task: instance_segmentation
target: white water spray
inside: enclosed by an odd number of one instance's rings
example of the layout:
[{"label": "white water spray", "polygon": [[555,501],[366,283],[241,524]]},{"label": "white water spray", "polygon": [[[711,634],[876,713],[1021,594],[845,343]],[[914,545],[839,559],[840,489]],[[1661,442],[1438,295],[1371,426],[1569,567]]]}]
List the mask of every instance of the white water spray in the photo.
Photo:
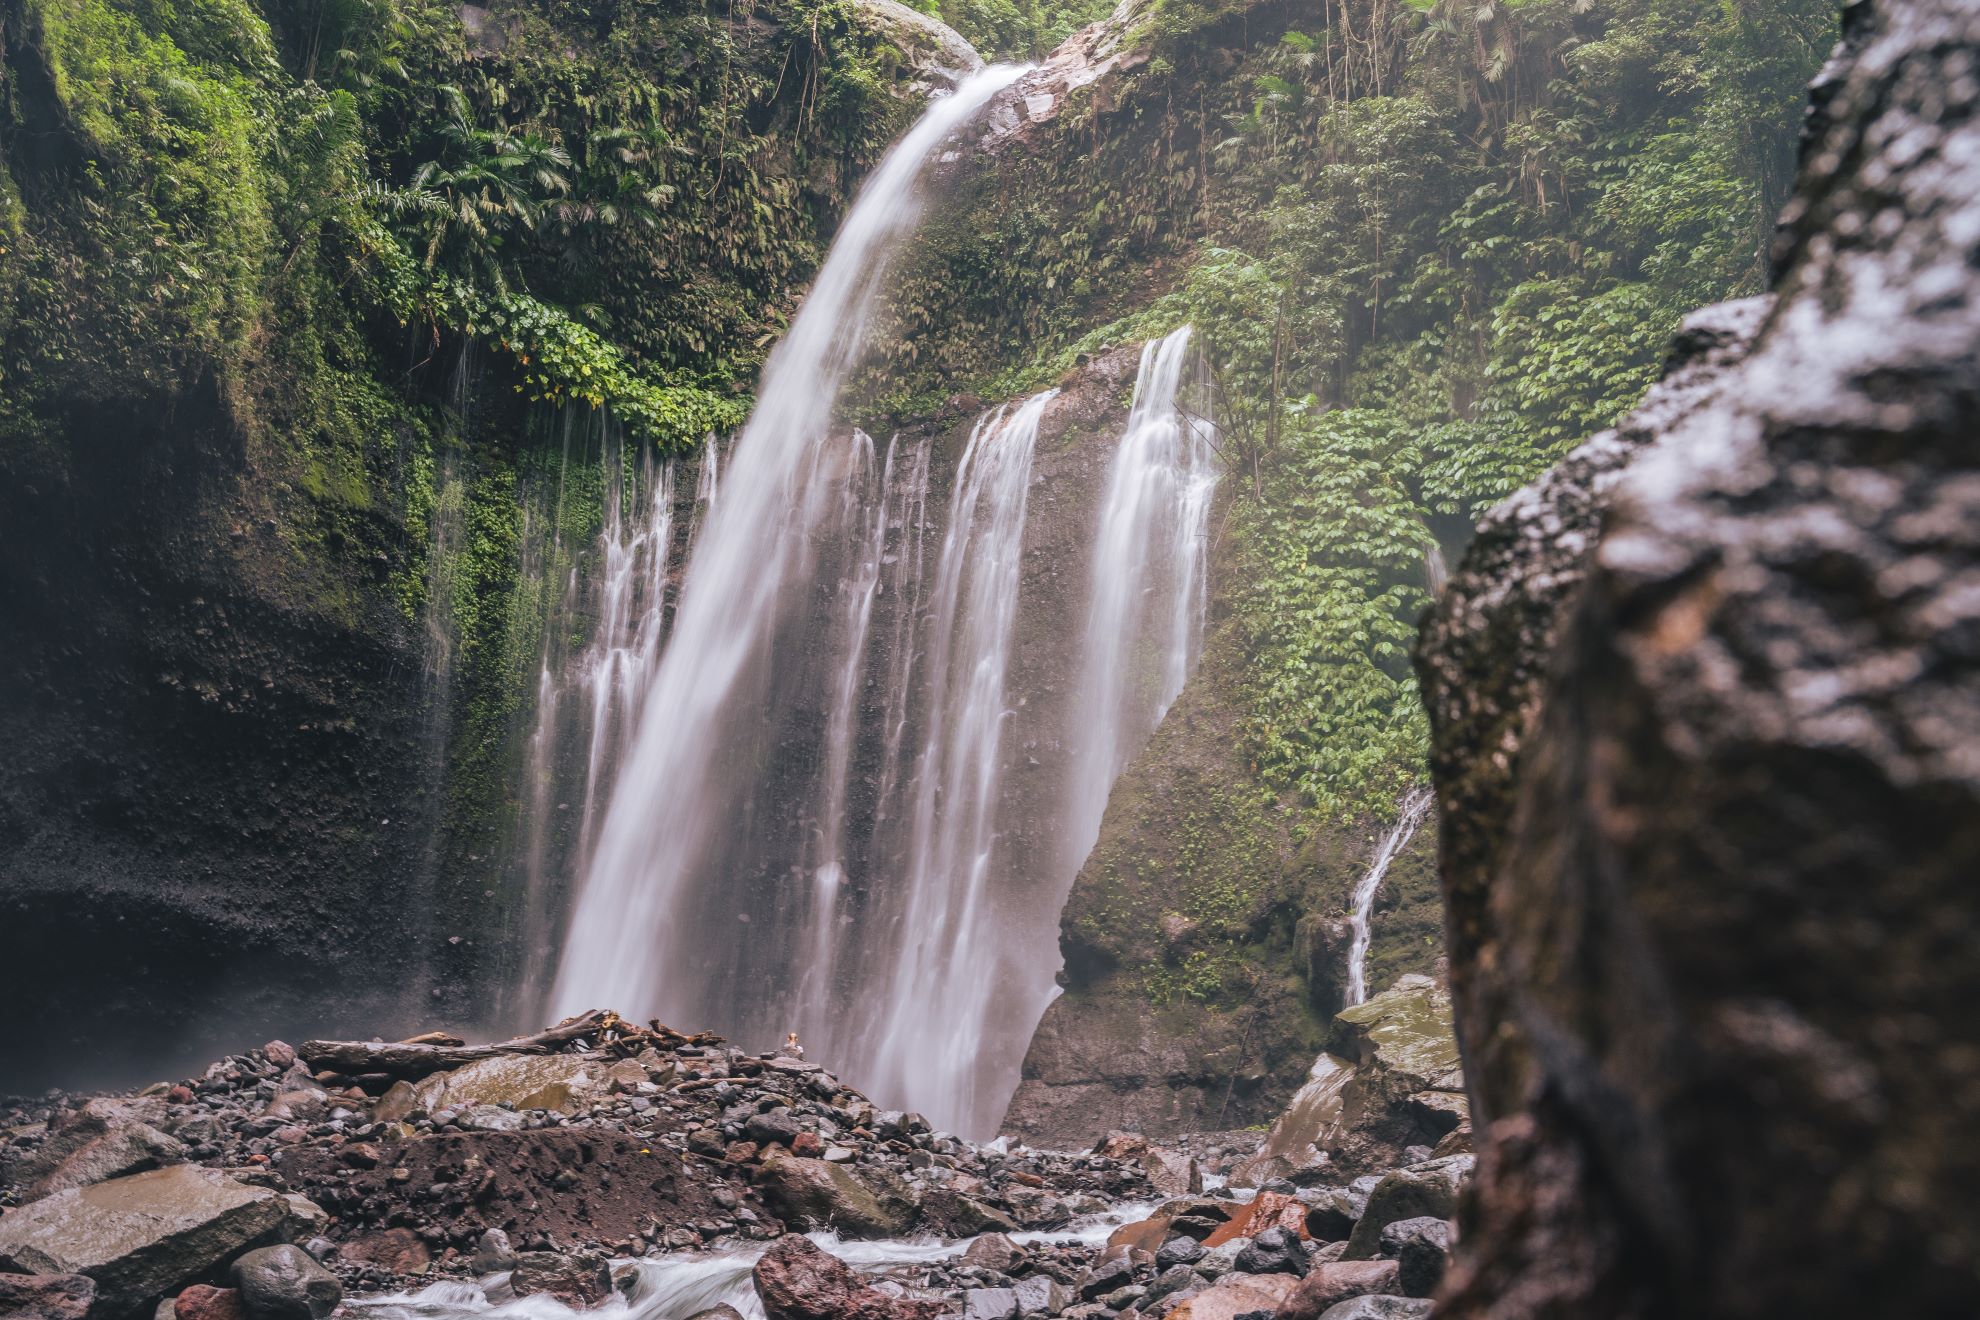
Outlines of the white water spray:
[{"label": "white water spray", "polygon": [[554,1010],[564,1014],[602,1006],[693,1021],[704,1002],[695,982],[729,971],[701,960],[683,903],[718,831],[746,827],[752,792],[776,749],[773,731],[742,718],[771,705],[773,655],[813,590],[817,533],[840,504],[844,469],[823,460],[834,404],[861,349],[873,299],[896,250],[916,223],[924,168],[942,141],[1023,70],[1006,66],[979,72],[930,109],[884,159],[857,198],[804,305],[765,368],[758,406],[730,454],[721,497],[701,528],[688,566],[675,628],[643,704],[632,748],[618,779],[575,909],[553,995]]},{"label": "white water spray", "polygon": [[1370,923],[1374,901],[1383,879],[1393,860],[1407,845],[1428,814],[1434,802],[1434,796],[1428,788],[1417,788],[1405,796],[1396,822],[1382,839],[1368,868],[1354,890],[1350,920],[1352,934],[1348,961],[1345,1000],[1348,1006],[1362,1004],[1367,998],[1366,961],[1371,939]]},{"label": "white water spray", "polygon": [[891,932],[890,969],[878,994],[864,997],[879,1008],[877,1018],[848,1052],[843,1070],[867,1078],[877,1094],[908,1096],[960,1130],[977,1131],[995,1124],[1003,1097],[988,1098],[977,1083],[996,1008],[1018,952],[1001,936],[992,885],[1003,761],[1002,736],[1008,713],[1005,686],[1018,603],[1019,571],[1029,485],[1040,419],[1057,391],[1048,391],[979,419],[958,468],[931,607],[928,658],[927,736],[916,771],[905,888]]}]

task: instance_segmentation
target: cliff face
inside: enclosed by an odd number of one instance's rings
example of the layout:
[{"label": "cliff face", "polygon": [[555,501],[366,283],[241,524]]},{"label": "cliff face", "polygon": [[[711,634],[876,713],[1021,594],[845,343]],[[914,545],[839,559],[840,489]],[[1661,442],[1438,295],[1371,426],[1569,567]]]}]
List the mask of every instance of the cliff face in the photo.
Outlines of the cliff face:
[{"label": "cliff face", "polygon": [[[1118,1128],[1160,1135],[1231,1128],[1269,1122],[1304,1081],[1342,1003],[1351,890],[1370,862],[1380,823],[1326,824],[1267,794],[1246,754],[1243,643],[1234,619],[1217,616],[1236,566],[1227,552],[1213,565],[1219,586],[1203,660],[1166,719],[1114,787],[1096,846],[1074,882],[1059,925],[1063,994],[1047,1007],[1002,1127],[1037,1144],[1073,1148]],[[1378,896],[1368,974],[1371,991],[1384,989],[1403,973],[1433,970],[1441,952],[1432,829],[1425,828],[1394,861]]]},{"label": "cliff face", "polygon": [[1439,1314],[1461,1316],[1956,1314],[1972,1309],[1980,1223],[1968,1190],[1980,1161],[1980,1038],[1964,1012],[1980,977],[1970,944],[1980,843],[1980,654],[1974,650],[1980,511],[1972,438],[1980,424],[1980,285],[1975,282],[1980,15],[1949,0],[1897,0],[1849,10],[1845,42],[1817,85],[1799,188],[1780,237],[1772,302],[1719,308],[1695,320],[1665,381],[1618,432],[1598,438],[1492,516],[1425,634],[1419,664],[1433,718],[1458,1026],[1482,1142],[1477,1191],[1462,1215],[1462,1252]]},{"label": "cliff face", "polygon": [[408,1003],[426,997],[432,839],[437,776],[420,631],[395,609],[382,583],[406,552],[396,520],[351,510],[340,531],[348,558],[306,554],[329,522],[286,454],[245,433],[211,389],[178,400],[160,416],[108,409],[71,416],[62,458],[16,450],[0,461],[0,611],[8,621],[0,704],[0,981],[14,1010],[0,1046],[0,1076],[22,1089],[89,1072],[91,1058],[122,1056],[138,1067],[159,1066],[181,1048],[208,1049],[270,1022],[401,1021]]}]

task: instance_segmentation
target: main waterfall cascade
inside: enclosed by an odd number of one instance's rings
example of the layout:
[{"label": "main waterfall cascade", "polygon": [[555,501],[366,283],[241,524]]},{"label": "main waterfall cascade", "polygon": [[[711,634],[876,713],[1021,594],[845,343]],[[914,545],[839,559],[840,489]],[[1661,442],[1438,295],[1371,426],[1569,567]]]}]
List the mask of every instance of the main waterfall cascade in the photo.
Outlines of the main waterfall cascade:
[{"label": "main waterfall cascade", "polygon": [[[981,74],[909,132],[863,191],[791,332],[767,365],[760,406],[726,458],[720,499],[704,503],[675,602],[666,585],[664,545],[680,539],[656,478],[641,522],[609,519],[599,552],[598,629],[561,689],[546,678],[545,707],[580,698],[591,714],[577,844],[568,854],[582,875],[550,1001],[560,1014],[603,1006],[718,1030],[760,1049],[797,1030],[813,1053],[886,1103],[919,1109],[950,1130],[986,1136],[1000,1117],[1034,1026],[1055,991],[1058,909],[1099,828],[1109,786],[1176,699],[1201,641],[1216,432],[1178,402],[1196,383],[1197,356],[1187,327],[1144,348],[1133,404],[1082,541],[1088,605],[1061,693],[1049,700],[1010,686],[1025,603],[1025,534],[1040,433],[1056,390],[985,412],[953,461],[927,438],[876,440],[831,418],[884,268],[910,230],[921,166],[947,134],[1012,74]],[[1034,729],[1028,755],[1012,736],[1014,721]]]},{"label": "main waterfall cascade", "polygon": [[673,637],[655,674],[576,904],[552,999],[565,1012],[601,1002],[692,1021],[706,1003],[683,974],[683,955],[705,947],[686,909],[695,877],[719,859],[715,836],[742,833],[757,802],[752,791],[776,749],[773,720],[754,718],[778,710],[776,658],[802,646],[803,607],[817,578],[820,525],[843,508],[827,442],[833,406],[861,348],[865,322],[894,250],[918,217],[920,179],[932,150],[1022,70],[999,66],[972,76],[950,96],[936,101],[863,186],[806,301],[765,367],[757,409],[734,444],[729,479],[693,549]]}]

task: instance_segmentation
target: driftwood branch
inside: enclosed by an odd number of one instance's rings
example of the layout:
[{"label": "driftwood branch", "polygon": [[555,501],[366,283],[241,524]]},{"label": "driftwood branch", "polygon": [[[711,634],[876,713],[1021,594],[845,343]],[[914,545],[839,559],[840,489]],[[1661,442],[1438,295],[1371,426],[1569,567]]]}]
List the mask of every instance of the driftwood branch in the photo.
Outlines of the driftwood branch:
[{"label": "driftwood branch", "polygon": [[593,1011],[563,1021],[543,1031],[505,1041],[478,1045],[454,1045],[344,1041],[305,1041],[298,1049],[298,1055],[314,1068],[350,1075],[381,1074],[415,1077],[507,1054],[540,1054],[581,1037],[600,1034],[614,1026],[630,1027],[612,1013]]}]

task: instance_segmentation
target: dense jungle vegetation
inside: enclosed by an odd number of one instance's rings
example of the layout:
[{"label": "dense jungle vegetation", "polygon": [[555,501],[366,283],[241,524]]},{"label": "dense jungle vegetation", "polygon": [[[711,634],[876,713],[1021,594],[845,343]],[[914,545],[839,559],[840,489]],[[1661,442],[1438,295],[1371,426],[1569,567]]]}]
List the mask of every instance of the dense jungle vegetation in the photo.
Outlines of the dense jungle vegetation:
[{"label": "dense jungle vegetation", "polygon": [[[281,475],[282,529],[296,555],[379,556],[407,617],[442,617],[473,747],[492,770],[538,646],[517,563],[535,404],[601,406],[646,444],[680,450],[739,423],[755,368],[788,317],[860,172],[912,114],[903,56],[846,1],[549,0],[460,9],[431,0],[0,0],[0,451],[13,481],[60,472],[71,432],[210,392]],[[1194,319],[1212,348],[1238,493],[1229,526],[1251,584],[1239,606],[1261,783],[1330,811],[1381,803],[1418,774],[1424,733],[1405,659],[1435,550],[1455,548],[1471,516],[1632,405],[1686,309],[1757,288],[1790,172],[1803,88],[1834,32],[1827,0],[1154,0],[1110,19],[1126,58],[943,215],[899,302],[900,414],[963,387],[989,398],[1062,372],[1080,351]],[[1098,14],[1088,5],[943,0],[929,7],[995,54],[1032,55]],[[430,562],[436,520],[450,508],[462,538]]]},{"label": "dense jungle vegetation", "polygon": [[[1245,477],[1230,526],[1246,559],[1236,625],[1247,632],[1253,732],[1265,792],[1293,792],[1328,815],[1382,805],[1420,773],[1424,733],[1406,657],[1428,589],[1428,560],[1459,548],[1474,516],[1630,408],[1653,376],[1680,317],[1694,307],[1761,288],[1775,215],[1788,197],[1805,86],[1836,36],[1829,0],[1328,0],[1316,6],[1161,0],[1115,17],[1130,51],[1120,76],[1074,92],[1062,132],[1078,148],[1078,167],[1019,160],[989,187],[1015,204],[958,207],[928,282],[903,316],[928,336],[961,325],[967,337],[914,347],[936,373],[994,377],[993,395],[1064,370],[1080,351],[1193,319],[1212,347],[1232,464]],[[1028,363],[1003,345],[1044,345]]]}]

